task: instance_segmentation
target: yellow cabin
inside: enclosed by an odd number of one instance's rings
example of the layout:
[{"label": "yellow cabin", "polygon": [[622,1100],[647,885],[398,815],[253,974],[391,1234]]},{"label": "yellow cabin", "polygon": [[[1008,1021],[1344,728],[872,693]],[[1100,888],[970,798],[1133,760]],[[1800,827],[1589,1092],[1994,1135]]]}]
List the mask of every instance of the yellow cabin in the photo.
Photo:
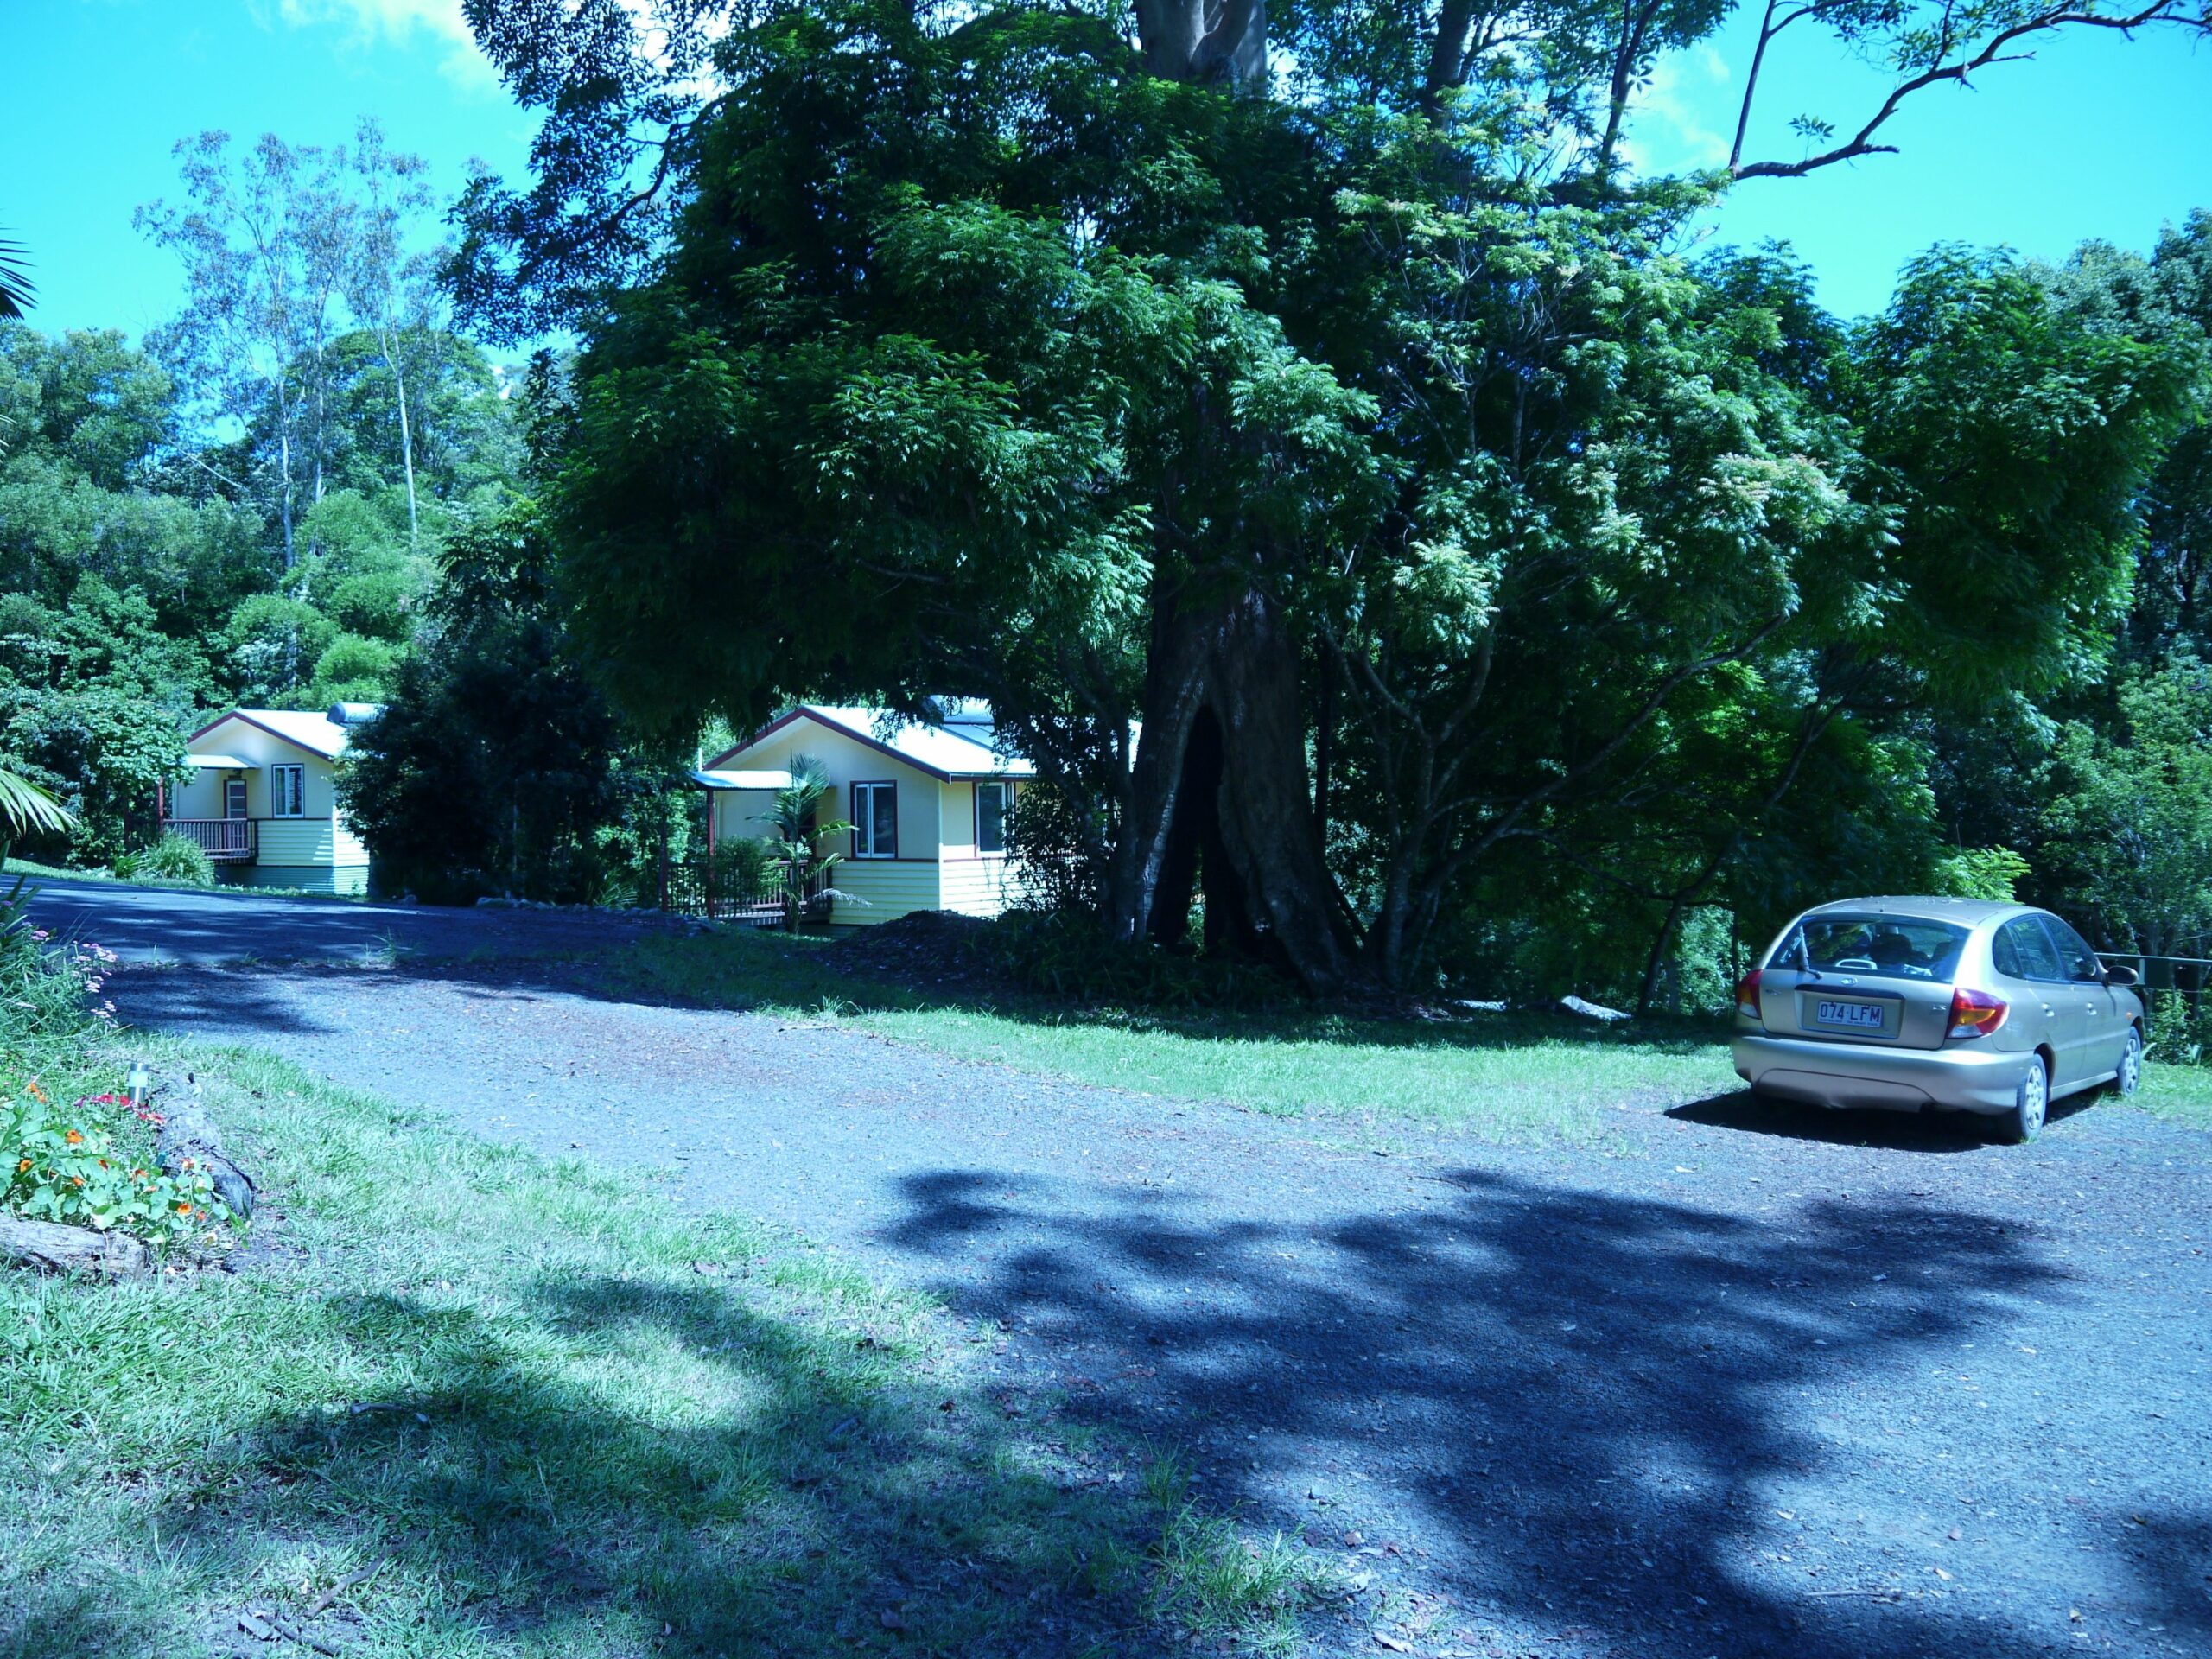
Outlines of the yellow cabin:
[{"label": "yellow cabin", "polygon": [[192,776],[163,802],[163,829],[191,837],[207,851],[225,882],[359,894],[366,889],[369,853],[346,823],[334,796],[334,766],[346,747],[347,729],[378,712],[373,704],[337,704],[327,712],[237,709],[203,727],[188,739],[187,760]]},{"label": "yellow cabin", "polygon": [[694,773],[709,795],[710,834],[716,841],[769,836],[775,791],[788,785],[794,759],[809,756],[823,764],[832,785],[823,812],[854,825],[830,880],[841,894],[828,919],[838,925],[871,925],[927,909],[993,917],[1006,907],[1012,894],[1006,830],[1017,792],[1036,776],[1029,760],[999,750],[988,708],[968,703],[935,721],[912,721],[875,709],[805,705],[795,709]]}]

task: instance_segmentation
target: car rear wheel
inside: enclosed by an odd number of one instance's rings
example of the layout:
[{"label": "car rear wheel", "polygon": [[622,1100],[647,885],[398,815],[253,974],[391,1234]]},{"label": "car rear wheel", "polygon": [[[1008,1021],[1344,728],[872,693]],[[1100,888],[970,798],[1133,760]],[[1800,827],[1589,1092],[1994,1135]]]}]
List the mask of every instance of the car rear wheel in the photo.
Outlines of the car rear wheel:
[{"label": "car rear wheel", "polygon": [[2115,1093],[2123,1096],[2133,1095],[2140,1086],[2144,1046],[2139,1029],[2131,1026],[2126,1036],[2124,1048],[2113,1084]]},{"label": "car rear wheel", "polygon": [[2047,1116],[2049,1099],[2049,1082],[2046,1065],[2038,1054],[2031,1058],[2031,1062],[2018,1086],[2014,1106],[2004,1121],[2008,1140],[2018,1145],[2031,1141],[2040,1134]]}]

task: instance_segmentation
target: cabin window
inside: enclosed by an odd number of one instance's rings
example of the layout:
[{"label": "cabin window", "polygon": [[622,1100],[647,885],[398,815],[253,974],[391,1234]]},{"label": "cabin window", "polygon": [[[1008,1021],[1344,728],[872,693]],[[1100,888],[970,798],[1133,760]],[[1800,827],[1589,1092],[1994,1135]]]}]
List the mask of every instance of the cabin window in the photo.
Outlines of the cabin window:
[{"label": "cabin window", "polygon": [[894,859],[897,855],[897,805],[896,785],[893,781],[856,783],[852,785],[854,857]]},{"label": "cabin window", "polygon": [[270,768],[271,801],[270,817],[279,818],[297,818],[304,817],[304,766],[298,765],[276,765]]},{"label": "cabin window", "polygon": [[1007,825],[1014,798],[1014,785],[1007,782],[978,782],[975,786],[976,810],[976,845],[979,855],[1003,854],[1006,850]]}]

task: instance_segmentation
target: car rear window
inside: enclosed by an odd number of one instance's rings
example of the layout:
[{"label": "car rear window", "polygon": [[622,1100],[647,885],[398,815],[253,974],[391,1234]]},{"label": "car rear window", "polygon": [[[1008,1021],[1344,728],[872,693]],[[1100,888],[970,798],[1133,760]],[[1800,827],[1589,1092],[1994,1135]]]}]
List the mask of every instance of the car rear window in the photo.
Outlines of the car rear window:
[{"label": "car rear window", "polygon": [[1828,915],[1803,920],[1776,955],[1777,966],[1808,966],[1820,972],[1866,973],[1916,979],[1948,980],[1953,977],[1969,930],[1952,924],[1904,917]]}]

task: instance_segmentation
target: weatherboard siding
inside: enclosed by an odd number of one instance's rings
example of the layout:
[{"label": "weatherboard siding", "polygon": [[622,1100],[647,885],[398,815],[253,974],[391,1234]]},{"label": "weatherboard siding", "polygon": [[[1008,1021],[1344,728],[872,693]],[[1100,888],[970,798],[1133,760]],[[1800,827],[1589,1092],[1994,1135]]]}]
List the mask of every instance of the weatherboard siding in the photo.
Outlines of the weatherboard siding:
[{"label": "weatherboard siding", "polygon": [[257,862],[263,865],[296,868],[318,866],[327,867],[335,863],[333,825],[329,817],[294,819],[265,819],[257,827],[258,847]]},{"label": "weatherboard siding", "polygon": [[933,860],[846,860],[835,866],[830,874],[831,885],[843,895],[835,905],[830,920],[836,924],[869,925],[884,923],[918,911],[939,908],[939,865]]},{"label": "weatherboard siding", "polygon": [[980,917],[995,917],[1005,910],[1014,895],[1014,880],[1004,856],[972,857],[948,858],[940,865],[940,908]]}]

